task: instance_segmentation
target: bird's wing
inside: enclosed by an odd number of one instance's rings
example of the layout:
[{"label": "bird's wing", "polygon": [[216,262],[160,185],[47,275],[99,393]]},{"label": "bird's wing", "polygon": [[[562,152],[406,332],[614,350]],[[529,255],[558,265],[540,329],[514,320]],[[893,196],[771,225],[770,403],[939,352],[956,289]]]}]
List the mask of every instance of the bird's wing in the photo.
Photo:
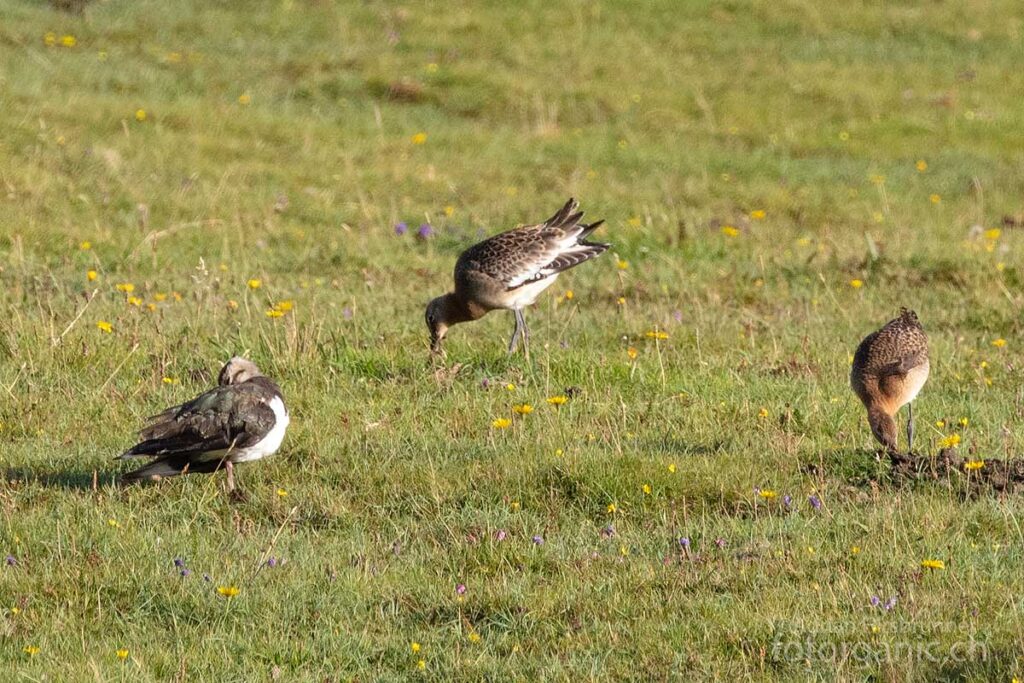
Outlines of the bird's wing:
[{"label": "bird's wing", "polygon": [[153,417],[140,433],[140,442],[120,456],[127,457],[171,455],[200,455],[204,453],[242,448],[258,442],[274,424],[275,418],[273,411],[257,392],[249,390],[245,385],[218,386],[185,404],[167,410]]},{"label": "bird's wing", "polygon": [[587,225],[579,222],[584,213],[576,210],[579,206],[575,200],[569,200],[566,205],[544,223],[516,228],[487,239],[470,249],[465,256],[479,270],[501,283],[507,290],[515,289],[525,284],[549,277],[581,263],[604,252],[610,245],[585,242],[587,238],[603,221]]}]

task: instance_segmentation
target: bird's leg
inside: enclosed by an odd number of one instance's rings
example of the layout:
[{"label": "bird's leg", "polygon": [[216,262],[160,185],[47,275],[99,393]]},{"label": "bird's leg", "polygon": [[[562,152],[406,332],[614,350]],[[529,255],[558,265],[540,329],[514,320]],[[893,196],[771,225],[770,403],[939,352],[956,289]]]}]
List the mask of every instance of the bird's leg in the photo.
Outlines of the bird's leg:
[{"label": "bird's leg", "polygon": [[511,355],[515,353],[518,343],[520,335],[522,330],[521,325],[521,318],[520,311],[516,310],[514,311],[515,317],[515,327],[508,349],[508,354]]},{"label": "bird's leg", "polygon": [[518,320],[518,324],[521,328],[521,335],[523,343],[524,352],[528,361],[529,358],[529,332],[527,324],[526,325],[524,314],[520,308],[516,313]]},{"label": "bird's leg", "polygon": [[908,404],[908,422],[907,427],[908,449],[908,454],[912,453],[912,446],[914,430],[912,406],[912,402]]}]

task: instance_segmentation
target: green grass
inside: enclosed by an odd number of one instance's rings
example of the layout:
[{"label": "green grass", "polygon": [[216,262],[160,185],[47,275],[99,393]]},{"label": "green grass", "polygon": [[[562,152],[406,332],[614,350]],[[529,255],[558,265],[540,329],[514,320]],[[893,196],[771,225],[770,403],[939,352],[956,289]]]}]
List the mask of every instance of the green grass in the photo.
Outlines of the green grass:
[{"label": "green grass", "polygon": [[[480,3],[215,2],[96,2],[75,16],[29,0],[0,0],[0,469],[0,551],[17,559],[0,570],[0,677],[6,680],[610,680],[637,679],[1006,680],[1024,675],[1024,539],[1020,496],[975,490],[961,480],[899,484],[879,461],[859,403],[847,387],[848,360],[860,339],[907,305],[917,310],[932,340],[932,377],[915,406],[922,451],[954,432],[972,458],[1021,456],[1024,175],[1020,7],[1014,1],[846,3],[839,9],[808,1]],[[120,489],[115,460],[146,416],[210,387],[223,360],[244,352],[282,384],[294,421],[279,455],[238,471],[249,502],[229,502],[216,475]],[[566,275],[531,309],[532,358],[504,356],[512,316],[499,313],[451,331],[445,369],[430,363],[422,306],[449,286],[454,257],[480,235],[548,216],[576,195],[615,251]],[[581,391],[559,410],[545,401],[571,387]],[[284,299],[295,307],[279,319],[265,312]],[[426,241],[411,234],[425,221],[437,231]],[[173,558],[184,558],[193,574],[179,578]],[[945,570],[922,571],[928,558],[944,560]],[[509,430],[491,428],[496,417],[513,417]],[[899,598],[890,611],[869,600]]]}]

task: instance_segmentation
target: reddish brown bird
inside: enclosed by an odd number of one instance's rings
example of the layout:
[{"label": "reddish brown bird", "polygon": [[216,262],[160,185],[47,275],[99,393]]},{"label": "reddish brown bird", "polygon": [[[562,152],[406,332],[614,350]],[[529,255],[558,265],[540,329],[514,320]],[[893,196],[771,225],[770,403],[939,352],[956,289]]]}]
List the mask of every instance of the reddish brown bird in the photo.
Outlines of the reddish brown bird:
[{"label": "reddish brown bird", "polygon": [[929,375],[928,340],[915,311],[903,308],[899,316],[863,340],[855,353],[851,374],[851,386],[866,408],[873,435],[889,452],[897,452],[897,429],[894,416],[904,404],[908,406],[907,447],[908,453],[912,447],[914,429],[911,403],[924,385]]},{"label": "reddish brown bird", "polygon": [[425,315],[433,352],[440,352],[442,342],[451,326],[459,323],[476,320],[495,309],[514,310],[516,326],[507,351],[513,354],[521,338],[525,349],[528,342],[528,333],[522,309],[534,303],[541,292],[553,284],[559,273],[582,263],[606,251],[610,245],[585,241],[604,221],[585,224],[580,222],[584,214],[578,210],[578,203],[571,198],[556,214],[541,224],[518,227],[486,239],[463,252],[457,261],[454,272],[455,290],[436,298],[427,305]]}]

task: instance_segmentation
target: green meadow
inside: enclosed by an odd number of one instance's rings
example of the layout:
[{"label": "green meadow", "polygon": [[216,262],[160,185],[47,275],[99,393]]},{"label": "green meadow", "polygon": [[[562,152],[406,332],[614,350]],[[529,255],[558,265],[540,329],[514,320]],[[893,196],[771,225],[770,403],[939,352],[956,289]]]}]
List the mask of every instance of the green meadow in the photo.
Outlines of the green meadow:
[{"label": "green meadow", "polygon": [[[1012,681],[1024,677],[1024,540],[1021,491],[986,484],[985,468],[900,477],[879,453],[847,377],[857,343],[907,306],[917,311],[931,340],[931,377],[915,403],[916,450],[927,462],[946,446],[966,461],[1024,458],[1024,150],[1024,9],[1012,0],[817,3],[811,0],[443,2],[0,0],[0,679],[13,681],[798,680]],[[235,472],[248,500],[226,497],[223,473],[122,488],[120,454],[148,416],[212,387],[223,361],[244,354],[280,383],[293,421],[279,453]],[[430,358],[423,306],[450,287],[454,259],[480,237],[551,215],[575,196],[613,249],[561,277],[528,312],[530,355],[506,356],[513,315],[499,311],[450,331],[443,360]]]}]

